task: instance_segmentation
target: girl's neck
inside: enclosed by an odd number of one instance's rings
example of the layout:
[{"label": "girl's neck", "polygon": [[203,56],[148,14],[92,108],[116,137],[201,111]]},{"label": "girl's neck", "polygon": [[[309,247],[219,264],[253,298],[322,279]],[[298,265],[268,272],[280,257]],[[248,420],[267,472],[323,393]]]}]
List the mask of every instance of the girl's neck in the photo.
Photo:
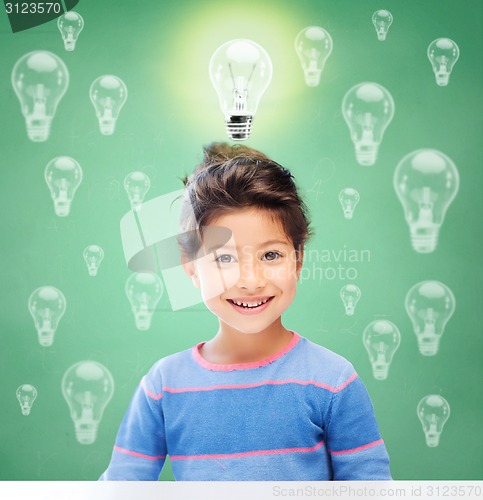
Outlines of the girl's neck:
[{"label": "girl's neck", "polygon": [[283,349],[293,339],[293,333],[282,326],[280,319],[263,331],[258,333],[250,334],[241,333],[225,324],[221,324],[218,332],[214,338],[204,344],[200,349],[200,353],[205,360],[211,363],[218,364],[230,364],[247,363],[260,361],[275,354]]}]

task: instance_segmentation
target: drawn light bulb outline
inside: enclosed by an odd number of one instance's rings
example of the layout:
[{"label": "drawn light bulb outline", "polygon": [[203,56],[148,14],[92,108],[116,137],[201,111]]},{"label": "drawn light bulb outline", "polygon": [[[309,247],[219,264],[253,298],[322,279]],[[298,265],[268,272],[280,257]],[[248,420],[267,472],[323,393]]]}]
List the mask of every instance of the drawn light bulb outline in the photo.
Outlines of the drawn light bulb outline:
[{"label": "drawn light bulb outline", "polygon": [[321,74],[333,48],[333,42],[329,33],[324,29],[318,26],[309,26],[300,31],[297,35],[295,41],[295,49],[300,61],[304,74],[305,83],[310,87],[319,86]]},{"label": "drawn light bulb outline", "polygon": [[111,135],[114,133],[117,120],[120,112],[127,100],[128,94],[127,88],[125,84],[119,77],[112,75],[104,75],[97,78],[91,85],[89,92],[91,101],[95,109],[99,124],[100,132],[104,135]]},{"label": "drawn light bulb outline", "polygon": [[427,50],[427,54],[432,66],[433,71],[437,85],[442,86],[447,86],[453,67],[458,59],[460,53],[458,45],[452,40],[448,38],[439,38],[430,43]]},{"label": "drawn light bulb outline", "polygon": [[101,263],[104,258],[104,252],[102,248],[98,245],[93,244],[86,247],[83,252],[83,256],[85,261],[87,265],[89,276],[96,277]]},{"label": "drawn light bulb outline", "polygon": [[38,288],[29,296],[28,307],[33,319],[38,335],[38,339],[41,346],[49,347],[53,344],[55,333],[58,327],[59,322],[65,313],[67,305],[65,297],[60,290],[52,286],[44,286]]},{"label": "drawn light bulb outline", "polygon": [[33,385],[29,384],[23,384],[17,388],[16,395],[20,405],[21,409],[23,415],[26,416],[30,415],[31,408],[34,402],[37,397],[37,390]]},{"label": "drawn light bulb outline", "polygon": [[385,41],[389,29],[393,22],[393,17],[391,13],[386,10],[382,9],[375,12],[372,17],[372,21],[376,31],[377,35],[379,41]]},{"label": "drawn light bulb outline", "polygon": [[394,175],[394,187],[397,195],[403,207],[406,221],[409,227],[412,246],[417,253],[430,253],[436,250],[440,229],[444,221],[446,212],[457,194],[459,187],[459,176],[457,168],[451,159],[439,151],[431,149],[420,149],[406,155],[397,165]]},{"label": "drawn light bulb outline", "polygon": [[342,106],[343,116],[349,128],[355,148],[356,160],[361,166],[372,166],[376,161],[379,147],[386,129],[394,116],[395,105],[391,94],[381,85],[371,82],[363,82],[352,87],[344,96]]},{"label": "drawn light bulb outline", "polygon": [[69,215],[72,202],[76,191],[82,181],[83,176],[83,172],[79,163],[71,157],[65,156],[61,156],[53,159],[48,163],[45,169],[44,177],[51,194],[54,204],[54,209],[57,216],[64,217]]},{"label": "drawn light bulb outline", "polygon": [[355,309],[359,300],[360,300],[362,294],[360,289],[357,285],[353,284],[346,284],[341,288],[340,292],[340,296],[345,310],[345,314],[349,316],[354,315]]},{"label": "drawn light bulb outline", "polygon": [[22,113],[25,118],[27,134],[29,139],[34,142],[43,142],[47,140],[50,134],[51,124],[59,103],[68,88],[69,82],[69,72],[63,61],[56,55],[48,51],[34,51],[26,54],[17,61],[13,68],[11,77],[12,85],[20,103]]},{"label": "drawn light bulb outline", "polygon": [[401,336],[399,330],[395,324],[387,320],[375,320],[368,325],[365,329],[362,336],[364,345],[368,353],[372,367],[373,375],[376,380],[385,380],[388,375],[389,368],[395,353],[399,347]]},{"label": "drawn light bulb outline", "polygon": [[59,17],[57,24],[63,40],[65,50],[70,51],[75,50],[76,43],[80,33],[84,27],[84,21],[82,17],[79,13],[73,11],[69,11]]},{"label": "drawn light bulb outline", "polygon": [[447,323],[452,316],[455,310],[455,298],[453,293],[447,286],[440,282],[427,280],[416,284],[408,291],[405,301],[405,308],[412,322],[414,332],[417,337],[419,352],[425,356],[433,356],[437,354],[439,349],[440,341]]},{"label": "drawn light bulb outline", "polygon": [[104,412],[114,393],[114,380],[108,369],[100,363],[88,360],[79,362],[71,366],[64,374],[61,385],[62,392],[70,410],[70,414],[75,426],[76,439],[81,444],[92,444],[96,441],[98,427]]},{"label": "drawn light bulb outline", "polygon": [[218,95],[220,106],[225,118],[226,131],[229,137],[235,141],[245,140],[250,136],[253,118],[258,108],[260,100],[272,80],[272,62],[265,49],[253,41],[245,39],[234,39],[223,44],[214,51],[209,63],[209,74],[212,84]]},{"label": "drawn light bulb outline", "polygon": [[420,400],[417,407],[417,414],[422,426],[425,436],[426,443],[428,447],[437,447],[439,444],[442,430],[450,415],[450,406],[446,399],[439,395],[430,394]]},{"label": "drawn light bulb outline", "polygon": [[124,180],[124,187],[126,191],[131,205],[131,209],[134,210],[139,209],[143,202],[146,195],[150,188],[150,180],[148,176],[144,173],[139,171],[135,171],[128,174],[127,175]]},{"label": "drawn light bulb outline", "polygon": [[130,302],[132,311],[134,315],[135,323],[137,329],[143,331],[150,329],[153,314],[156,306],[161,298],[164,291],[164,287],[162,281],[156,273],[133,273],[128,278],[125,285],[125,292]]},{"label": "drawn light bulb outline", "polygon": [[349,220],[353,218],[354,211],[360,199],[360,196],[358,191],[352,188],[344,188],[339,194],[339,201],[342,207],[345,219]]}]

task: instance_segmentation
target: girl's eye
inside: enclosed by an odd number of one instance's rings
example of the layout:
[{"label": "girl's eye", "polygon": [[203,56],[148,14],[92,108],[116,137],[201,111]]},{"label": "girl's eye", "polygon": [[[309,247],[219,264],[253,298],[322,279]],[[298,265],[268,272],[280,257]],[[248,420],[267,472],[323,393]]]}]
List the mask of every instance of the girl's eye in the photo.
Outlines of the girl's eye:
[{"label": "girl's eye", "polygon": [[278,259],[282,257],[282,255],[278,252],[274,251],[270,251],[264,254],[264,260],[271,261],[277,260]]},{"label": "girl's eye", "polygon": [[235,262],[235,258],[231,255],[227,254],[225,254],[218,256],[215,260],[215,262],[226,264]]}]

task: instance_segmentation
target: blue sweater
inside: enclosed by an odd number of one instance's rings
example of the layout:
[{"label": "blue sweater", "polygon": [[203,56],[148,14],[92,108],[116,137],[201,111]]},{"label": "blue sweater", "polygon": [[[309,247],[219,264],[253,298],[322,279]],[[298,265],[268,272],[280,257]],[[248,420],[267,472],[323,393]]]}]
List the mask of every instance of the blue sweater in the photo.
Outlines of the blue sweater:
[{"label": "blue sweater", "polygon": [[198,346],[160,359],[142,380],[134,395],[118,433],[110,464],[100,480],[157,480],[167,455],[169,454],[175,479],[200,481],[281,480],[391,480],[388,455],[379,431],[367,390],[351,364],[342,357],[294,333],[291,342],[281,351],[259,362],[227,365],[211,364],[201,357]]}]

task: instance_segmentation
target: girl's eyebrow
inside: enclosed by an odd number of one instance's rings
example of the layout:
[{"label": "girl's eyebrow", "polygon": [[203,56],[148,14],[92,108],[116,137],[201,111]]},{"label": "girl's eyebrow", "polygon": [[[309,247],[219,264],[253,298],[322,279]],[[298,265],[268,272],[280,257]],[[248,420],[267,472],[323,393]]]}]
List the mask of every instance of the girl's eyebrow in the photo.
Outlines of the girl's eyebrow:
[{"label": "girl's eyebrow", "polygon": [[[288,241],[279,240],[275,239],[273,240],[269,240],[260,244],[257,249],[263,248],[272,245],[289,245]],[[206,251],[209,253],[222,249],[233,249],[240,250],[239,246],[236,246],[227,244],[225,245],[212,246]]]}]

